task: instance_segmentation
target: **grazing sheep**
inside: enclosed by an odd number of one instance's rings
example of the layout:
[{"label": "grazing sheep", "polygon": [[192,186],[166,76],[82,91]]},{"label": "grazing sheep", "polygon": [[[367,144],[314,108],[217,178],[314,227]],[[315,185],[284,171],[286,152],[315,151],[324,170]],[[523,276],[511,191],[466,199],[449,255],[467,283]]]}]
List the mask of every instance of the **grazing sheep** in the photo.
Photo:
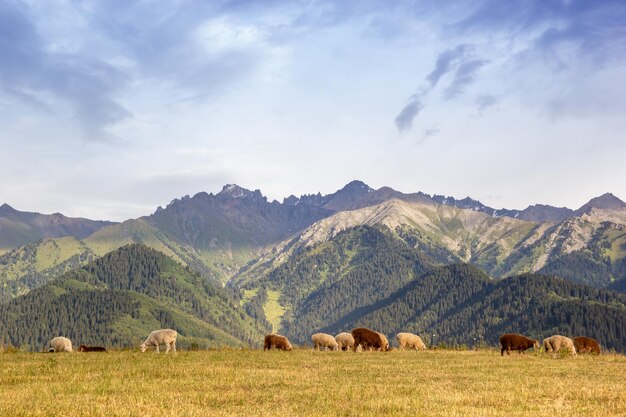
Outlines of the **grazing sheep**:
[{"label": "grazing sheep", "polygon": [[314,346],[313,349],[321,350],[321,348],[327,348],[331,350],[338,350],[338,344],[333,336],[323,333],[317,333],[312,335],[312,341]]},{"label": "grazing sheep", "polygon": [[355,341],[352,349],[355,353],[358,346],[363,345],[363,351],[367,348],[372,348],[378,350],[387,351],[389,347],[389,344],[386,336],[381,333],[365,328],[356,328],[352,330],[352,335]]},{"label": "grazing sheep", "polygon": [[106,348],[99,346],[87,346],[83,344],[82,343],[79,347],[79,351],[82,352],[107,352]]},{"label": "grazing sheep", "polygon": [[353,337],[350,333],[344,332],[335,336],[335,339],[338,345],[339,346],[337,347],[343,351],[345,351],[353,348],[355,342]]},{"label": "grazing sheep", "polygon": [[141,351],[144,353],[149,346],[156,346],[156,352],[160,354],[159,345],[162,344],[166,344],[166,353],[170,352],[170,347],[176,353],[176,345],[177,331],[170,329],[162,329],[151,332],[147,339],[140,345]]},{"label": "grazing sheep", "polygon": [[573,342],[570,338],[563,336],[559,335],[555,335],[544,339],[543,344],[544,349],[548,352],[558,353],[561,350],[568,350],[573,356],[577,355],[575,347]]},{"label": "grazing sheep", "polygon": [[509,356],[511,350],[518,350],[520,354],[524,351],[528,349],[533,347],[536,349],[540,349],[539,341],[531,339],[525,336],[517,334],[502,334],[499,339],[501,346],[501,355],[503,356],[505,349]]},{"label": "grazing sheep", "polygon": [[70,339],[63,337],[59,336],[52,339],[49,343],[50,347],[49,352],[72,352],[72,343]]},{"label": "grazing sheep", "polygon": [[414,334],[410,333],[398,333],[396,336],[396,340],[398,341],[399,349],[410,348],[417,350],[427,350],[425,345],[420,337]]},{"label": "grazing sheep", "polygon": [[265,336],[264,343],[264,350],[269,350],[273,347],[274,348],[283,350],[287,351],[291,351],[292,347],[288,339],[284,336],[276,334],[269,334]]},{"label": "grazing sheep", "polygon": [[598,341],[592,338],[582,336],[578,336],[573,338],[574,347],[578,353],[590,353],[601,354],[601,349]]}]

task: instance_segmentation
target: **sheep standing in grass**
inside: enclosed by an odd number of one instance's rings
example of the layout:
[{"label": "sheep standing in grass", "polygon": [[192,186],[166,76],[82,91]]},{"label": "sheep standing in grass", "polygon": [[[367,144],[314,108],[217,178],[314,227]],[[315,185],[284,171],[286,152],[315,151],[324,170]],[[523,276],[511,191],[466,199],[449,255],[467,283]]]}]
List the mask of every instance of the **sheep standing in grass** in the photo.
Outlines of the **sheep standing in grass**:
[{"label": "sheep standing in grass", "polygon": [[353,347],[355,342],[354,338],[351,334],[346,332],[338,333],[335,337],[335,341],[336,341],[338,345],[338,349],[342,350],[343,351],[349,350]]},{"label": "sheep standing in grass", "polygon": [[589,337],[579,336],[573,338],[574,347],[578,353],[590,353],[601,354],[601,348],[598,341]]},{"label": "sheep standing in grass", "polygon": [[284,336],[276,334],[267,334],[264,339],[264,350],[271,350],[271,348],[279,349],[287,351],[291,351],[292,347],[288,339]]},{"label": "sheep standing in grass", "polygon": [[338,344],[334,337],[328,334],[322,333],[317,333],[312,335],[312,341],[314,346],[313,349],[321,350],[322,348],[326,348],[332,350],[338,350]]},{"label": "sheep standing in grass", "polygon": [[509,356],[511,350],[517,350],[521,354],[526,350],[531,348],[538,349],[540,348],[539,341],[535,339],[531,339],[525,336],[517,334],[502,334],[499,339],[501,346],[501,355],[503,356],[505,350]]},{"label": "sheep standing in grass", "polygon": [[561,350],[568,350],[573,356],[577,355],[575,347],[573,342],[570,338],[563,336],[559,335],[555,335],[544,339],[543,344],[544,349],[548,352],[558,353]]},{"label": "sheep standing in grass", "polygon": [[71,340],[65,337],[58,336],[49,341],[50,348],[49,351],[52,352],[72,352],[72,344]]},{"label": "sheep standing in grass", "polygon": [[387,339],[385,335],[367,328],[356,328],[352,330],[352,335],[355,341],[352,349],[355,353],[358,346],[362,346],[364,351],[365,349],[370,348],[377,350],[386,351],[389,349],[389,344]]},{"label": "sheep standing in grass", "polygon": [[151,332],[147,339],[140,345],[141,351],[144,353],[149,346],[156,346],[156,352],[160,354],[159,347],[160,344],[166,344],[166,353],[170,352],[170,347],[176,353],[176,345],[177,331],[170,329],[162,329]]},{"label": "sheep standing in grass", "polygon": [[400,351],[406,348],[412,348],[416,350],[426,350],[426,346],[420,337],[414,334],[410,333],[398,333],[396,336]]}]

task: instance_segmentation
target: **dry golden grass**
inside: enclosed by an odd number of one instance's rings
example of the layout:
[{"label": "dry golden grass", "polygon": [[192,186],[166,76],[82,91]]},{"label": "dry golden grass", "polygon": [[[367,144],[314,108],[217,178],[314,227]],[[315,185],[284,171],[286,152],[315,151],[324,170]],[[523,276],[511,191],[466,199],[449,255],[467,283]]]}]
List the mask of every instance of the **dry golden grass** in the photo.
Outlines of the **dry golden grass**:
[{"label": "dry golden grass", "polygon": [[220,416],[234,415],[249,416],[349,416],[353,415],[416,416],[626,416],[626,357],[621,355],[586,356],[556,358],[546,355],[524,354],[501,357],[496,351],[460,352],[451,351],[401,352],[314,352],[310,350],[278,351],[221,350],[170,354],[128,352],[55,354],[41,353],[0,353],[0,416]]}]

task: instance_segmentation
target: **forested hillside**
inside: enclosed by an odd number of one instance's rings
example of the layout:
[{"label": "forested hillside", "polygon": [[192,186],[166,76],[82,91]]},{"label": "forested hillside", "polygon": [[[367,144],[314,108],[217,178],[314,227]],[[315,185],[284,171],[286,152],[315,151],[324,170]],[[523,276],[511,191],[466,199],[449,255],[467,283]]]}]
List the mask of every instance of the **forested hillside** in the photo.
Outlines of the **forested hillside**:
[{"label": "forested hillside", "polygon": [[167,327],[178,329],[182,345],[214,346],[227,345],[235,346],[258,345],[268,325],[262,318],[254,320],[240,308],[236,293],[223,289],[158,252],[141,245],[136,244],[123,247],[79,269],[66,273],[52,282],[0,306],[1,336],[6,343],[38,350],[51,338],[58,335],[67,336],[76,343],[89,343],[113,346],[132,346],[138,344],[152,330]]},{"label": "forested hillside", "polygon": [[[479,268],[470,264],[457,264],[437,266],[419,250],[411,247],[385,227],[361,226],[341,232],[331,240],[300,250],[276,268],[268,272],[258,283],[261,288],[281,293],[279,300],[285,310],[279,329],[298,343],[310,343],[310,335],[319,331],[335,334],[359,326],[371,327],[392,336],[401,331],[416,332],[437,343],[472,345],[482,343],[496,344],[500,334],[506,332],[521,332],[539,338],[558,333],[572,336],[583,334],[597,338],[606,347],[626,351],[626,297],[618,293],[577,284],[553,276],[528,274],[495,281]],[[244,286],[252,290],[254,281],[247,281]]]},{"label": "forested hillside", "polygon": [[[336,238],[313,247],[303,249],[277,268],[264,275],[259,281],[249,281],[241,285],[248,290],[259,288],[278,292],[280,296],[279,300],[286,311],[280,326],[285,329],[291,329],[297,333],[299,329],[307,329],[316,324],[303,323],[304,318],[300,316],[300,311],[314,311],[327,318],[339,311],[346,313],[370,305],[387,296],[432,266],[431,261],[417,250],[411,248],[396,238],[386,229],[363,226],[340,233]],[[315,323],[322,323],[316,319]]]},{"label": "forested hillside", "polygon": [[[520,333],[539,339],[556,334],[571,336],[586,335],[596,338],[603,346],[621,351],[626,351],[626,296],[612,291],[602,290],[580,285],[552,276],[528,274],[509,278],[495,282],[488,279],[482,271],[468,265],[452,265],[438,268],[414,281],[385,301],[380,309],[358,319],[347,323],[347,327],[359,325],[371,326],[387,333],[391,336],[401,331],[409,331],[424,335],[435,343],[475,345],[484,341],[491,345],[496,345],[500,334],[509,332]],[[329,326],[328,330],[339,330]]]}]

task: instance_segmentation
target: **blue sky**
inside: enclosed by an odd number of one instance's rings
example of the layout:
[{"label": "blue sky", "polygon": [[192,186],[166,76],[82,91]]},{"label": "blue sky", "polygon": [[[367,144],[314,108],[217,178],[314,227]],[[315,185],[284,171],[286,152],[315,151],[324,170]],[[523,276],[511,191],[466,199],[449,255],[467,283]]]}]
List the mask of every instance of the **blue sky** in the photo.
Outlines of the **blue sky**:
[{"label": "blue sky", "polygon": [[290,194],[331,193],[353,179],[361,179],[371,186],[475,198],[492,207],[521,208],[537,203],[576,207],[607,190],[626,199],[626,3],[622,1],[551,0],[417,1],[163,1],[0,1],[0,200],[21,210],[118,220],[149,214],[172,199],[201,191],[218,192],[225,183],[236,183],[281,201]]}]

